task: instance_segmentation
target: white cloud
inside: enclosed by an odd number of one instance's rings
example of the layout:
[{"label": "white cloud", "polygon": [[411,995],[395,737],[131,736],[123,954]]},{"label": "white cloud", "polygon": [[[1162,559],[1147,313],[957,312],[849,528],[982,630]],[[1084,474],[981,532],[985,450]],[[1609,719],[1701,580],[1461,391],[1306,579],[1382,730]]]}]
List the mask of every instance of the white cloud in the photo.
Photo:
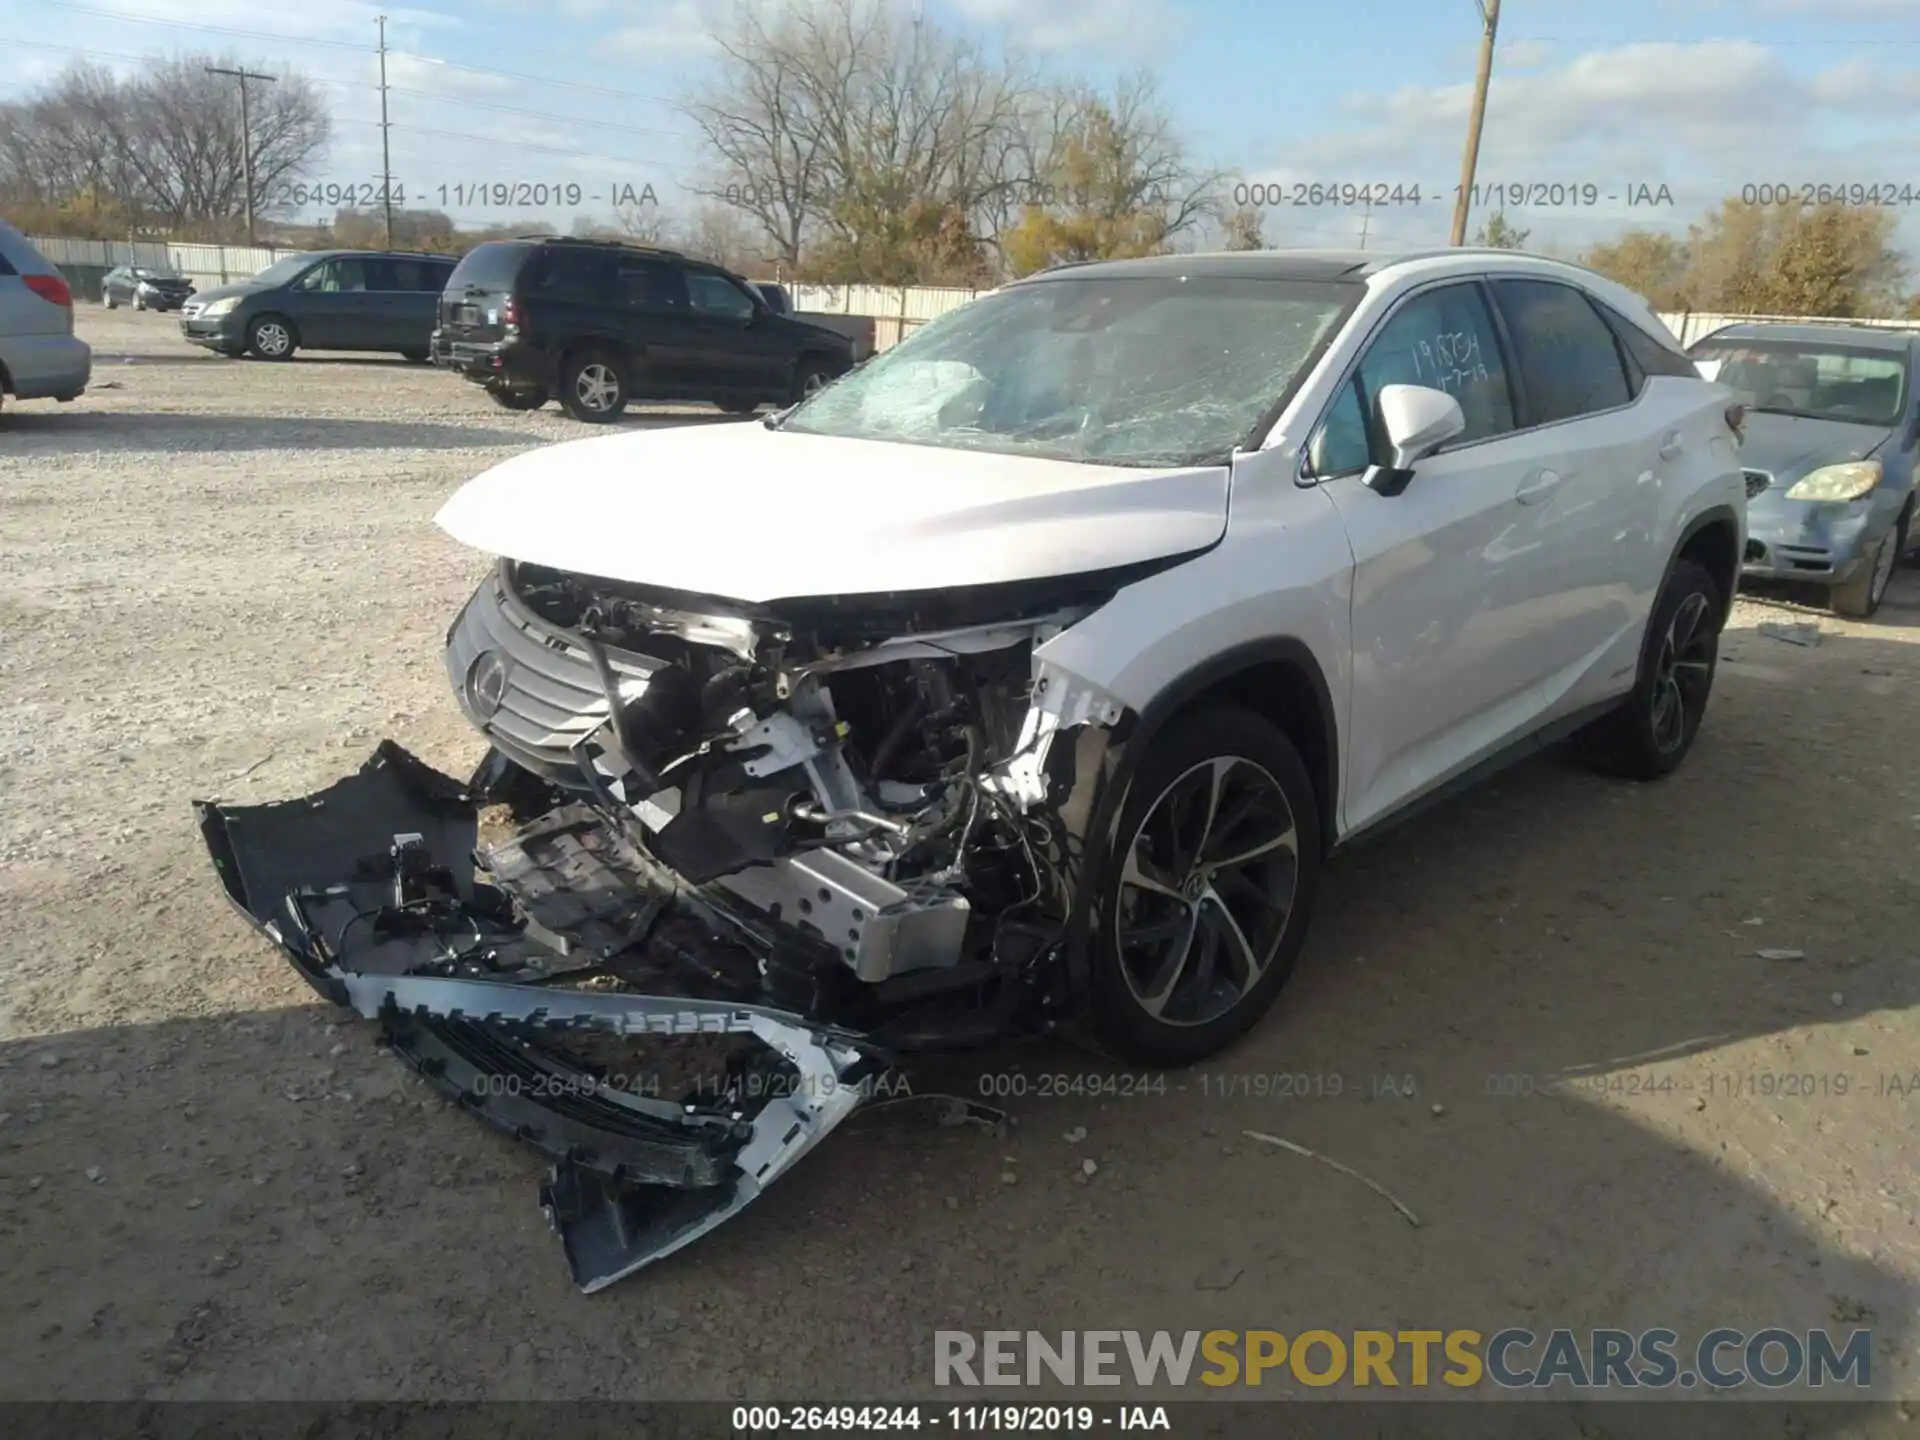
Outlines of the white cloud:
[{"label": "white cloud", "polygon": [[1883,21],[1920,19],[1920,0],[1758,0],[1761,13],[1784,14],[1806,14],[1824,21],[1839,20],[1858,20]]},{"label": "white cloud", "polygon": [[622,5],[619,12],[622,23],[607,42],[611,49],[639,64],[681,63],[710,54],[714,49],[714,28],[725,19],[712,4],[702,5],[696,0],[651,0],[647,3]]},{"label": "white cloud", "polygon": [[1186,31],[1187,15],[1173,0],[954,0],[955,8],[969,20],[1001,28],[1014,43],[1036,51],[1075,54],[1091,53],[1112,60],[1145,60],[1161,54]]},{"label": "white cloud", "polygon": [[[1920,73],[1884,70],[1854,59],[1810,75],[1790,68],[1778,53],[1754,41],[1632,44],[1590,51],[1546,70],[1517,74],[1496,64],[1477,171],[1480,186],[1550,187],[1546,197],[1594,202],[1509,210],[1511,220],[1534,231],[1534,244],[1554,240],[1575,247],[1628,224],[1676,229],[1752,183],[1884,181],[1892,145],[1861,144],[1859,126],[1891,122],[1888,97],[1920,96]],[[1452,210],[1471,89],[1461,84],[1348,94],[1338,103],[1332,130],[1287,144],[1286,159],[1248,179],[1308,183],[1421,185],[1423,204],[1374,211],[1370,233],[1391,244],[1444,242]],[[1268,238],[1279,244],[1295,228],[1301,243],[1331,243],[1334,234],[1353,236],[1357,215],[1336,206],[1288,206],[1269,210]],[[1629,206],[1640,185],[1655,195],[1665,184],[1673,205]]]}]

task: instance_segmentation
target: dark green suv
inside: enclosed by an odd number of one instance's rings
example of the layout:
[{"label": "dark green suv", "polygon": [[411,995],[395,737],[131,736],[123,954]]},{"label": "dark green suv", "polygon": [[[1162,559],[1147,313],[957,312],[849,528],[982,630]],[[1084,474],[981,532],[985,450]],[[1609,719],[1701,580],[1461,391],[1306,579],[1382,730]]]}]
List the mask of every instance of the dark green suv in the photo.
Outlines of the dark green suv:
[{"label": "dark green suv", "polygon": [[433,337],[433,362],[484,386],[497,403],[512,410],[535,409],[555,397],[578,420],[602,423],[617,418],[631,399],[709,401],[734,414],[795,401],[852,368],[854,343],[846,336],[777,311],[757,287],[726,270],[667,250],[566,237],[533,237],[479,244],[459,262],[440,301],[440,324]]},{"label": "dark green suv", "polygon": [[189,342],[229,355],[251,354],[261,359],[286,360],[298,349],[396,352],[415,362],[428,360],[440,293],[455,267],[449,256],[401,252],[327,251],[284,257],[246,281],[211,289],[192,296],[181,309],[181,332]]}]

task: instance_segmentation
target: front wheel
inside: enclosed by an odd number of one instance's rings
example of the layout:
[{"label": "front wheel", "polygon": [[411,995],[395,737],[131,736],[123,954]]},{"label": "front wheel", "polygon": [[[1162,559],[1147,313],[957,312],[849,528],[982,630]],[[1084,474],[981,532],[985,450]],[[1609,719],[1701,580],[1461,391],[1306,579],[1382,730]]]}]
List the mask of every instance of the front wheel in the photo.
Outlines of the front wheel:
[{"label": "front wheel", "polygon": [[110,310],[118,309],[118,301],[110,290],[103,294],[103,300],[104,308]]},{"label": "front wheel", "polygon": [[415,347],[404,349],[399,352],[404,360],[415,364],[426,363],[430,358],[430,351],[425,348]]},{"label": "front wheel", "polygon": [[259,359],[279,361],[290,358],[296,347],[296,339],[291,323],[276,315],[265,315],[254,320],[247,330],[247,349]]},{"label": "front wheel", "polygon": [[607,423],[617,419],[628,403],[628,383],[624,365],[608,351],[588,351],[570,357],[562,365],[560,379],[560,397],[563,407],[576,419],[590,423]]},{"label": "front wheel", "polygon": [[1909,512],[1904,512],[1876,549],[1870,565],[1853,581],[1830,592],[1830,603],[1835,613],[1850,618],[1869,619],[1881,606],[1893,575],[1905,550],[1910,518]]},{"label": "front wheel", "polygon": [[1189,1064],[1215,1054],[1250,1029],[1272,1005],[1295,965],[1311,913],[1321,856],[1318,802],[1299,753],[1281,729],[1248,710],[1222,706],[1174,722],[1157,737],[1130,788],[1093,910],[1089,978],[1092,1028],[1100,1043],[1126,1061],[1147,1065]]},{"label": "front wheel", "polygon": [[816,358],[802,358],[797,364],[790,389],[790,401],[796,403],[807,398],[825,386],[833,378],[825,364]]}]

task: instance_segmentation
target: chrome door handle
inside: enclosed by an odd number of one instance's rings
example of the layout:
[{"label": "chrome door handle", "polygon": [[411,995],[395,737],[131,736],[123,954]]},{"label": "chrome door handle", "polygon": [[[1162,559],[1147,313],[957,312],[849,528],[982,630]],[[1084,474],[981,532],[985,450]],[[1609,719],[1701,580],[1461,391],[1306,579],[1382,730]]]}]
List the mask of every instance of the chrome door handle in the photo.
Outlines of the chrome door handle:
[{"label": "chrome door handle", "polygon": [[1558,472],[1544,469],[1529,475],[1517,489],[1515,498],[1522,504],[1530,504],[1551,491],[1561,483],[1563,478]]}]

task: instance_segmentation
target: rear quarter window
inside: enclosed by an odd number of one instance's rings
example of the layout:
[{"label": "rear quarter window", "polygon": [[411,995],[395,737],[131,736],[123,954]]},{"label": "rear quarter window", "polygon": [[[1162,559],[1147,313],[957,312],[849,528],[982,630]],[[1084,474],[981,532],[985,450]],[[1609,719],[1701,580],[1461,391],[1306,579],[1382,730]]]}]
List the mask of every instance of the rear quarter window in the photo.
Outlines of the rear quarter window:
[{"label": "rear quarter window", "polygon": [[507,242],[488,242],[475,247],[464,256],[454,268],[447,282],[449,286],[473,286],[485,289],[502,290],[513,288],[523,264],[532,252],[532,246]]}]

